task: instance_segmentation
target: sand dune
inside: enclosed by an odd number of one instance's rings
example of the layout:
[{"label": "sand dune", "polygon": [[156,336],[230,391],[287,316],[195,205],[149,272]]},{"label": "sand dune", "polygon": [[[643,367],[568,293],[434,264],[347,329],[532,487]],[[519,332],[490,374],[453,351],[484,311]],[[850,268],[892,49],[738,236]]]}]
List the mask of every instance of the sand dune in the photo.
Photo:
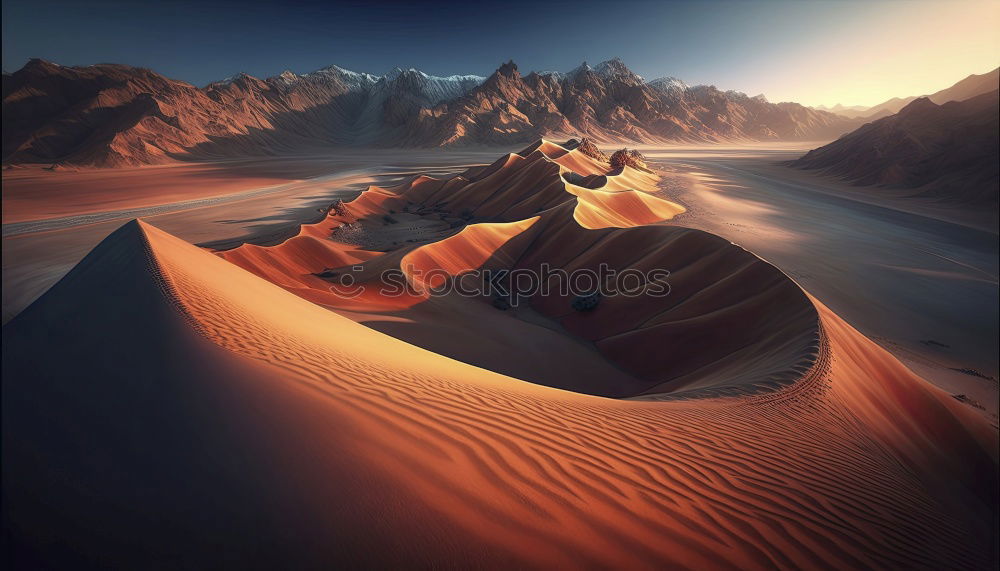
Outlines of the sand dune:
[{"label": "sand dune", "polygon": [[422,289],[436,288],[442,286],[449,276],[455,276],[484,266],[504,244],[531,227],[539,218],[535,217],[523,221],[508,223],[480,224],[468,226],[458,235],[412,251],[402,258],[400,268],[407,276],[408,282]]},{"label": "sand dune", "polygon": [[[411,318],[402,312],[427,298],[413,292],[389,299],[379,295],[383,269],[400,268],[417,290],[441,286],[447,278],[481,267],[542,273],[543,264],[569,273],[580,270],[598,271],[602,263],[616,271],[668,269],[671,292],[667,297],[615,296],[601,302],[607,309],[587,315],[573,310],[569,292],[534,296],[526,302],[558,327],[591,345],[593,350],[629,375],[626,381],[615,375],[585,383],[589,393],[620,397],[685,389],[739,394],[787,385],[815,360],[817,336],[815,312],[792,282],[750,253],[708,234],[679,228],[646,226],[684,212],[683,207],[646,193],[655,189],[655,176],[628,168],[615,172],[584,154],[543,140],[516,154],[506,155],[491,165],[445,181],[423,176],[391,189],[373,187],[322,222],[304,227],[299,237],[269,249],[251,245],[220,253],[223,257],[301,296],[335,309],[370,312],[389,312],[396,317]],[[380,256],[359,250],[346,262],[342,250],[351,247],[326,238],[334,225],[364,217],[375,222],[362,224],[365,233],[384,232],[381,212],[401,216],[393,207],[447,218],[463,211],[488,222],[470,225],[457,235],[426,245],[403,245]],[[412,327],[405,340],[471,363],[490,367],[492,358],[478,350],[476,338]],[[623,187],[636,179],[645,191],[587,188],[566,182],[567,163]],[[346,298],[331,289],[344,272],[356,277],[365,288],[362,295]],[[301,240],[315,241],[336,252],[311,258],[302,254]],[[452,299],[445,313],[463,314],[455,304],[488,303],[490,300]],[[430,284],[412,275],[413,270],[438,272]],[[328,280],[314,275],[329,267],[336,276]],[[533,381],[552,385],[552,379],[529,377]],[[517,214],[537,213],[534,217],[518,220]],[[729,323],[748,324],[734,332]]]},{"label": "sand dune", "polygon": [[[615,170],[579,152],[543,140],[516,154],[508,154],[487,167],[475,168],[446,181],[422,175],[394,188],[371,187],[356,199],[332,210],[324,221],[302,227],[299,236],[274,247],[245,246],[220,253],[226,259],[305,298],[334,309],[364,312],[361,319],[371,319],[371,312],[384,312],[417,322],[425,320],[399,313],[427,300],[426,288],[440,286],[452,277],[480,267],[541,272],[541,263],[568,272],[584,269],[596,272],[602,264],[619,271],[628,267],[649,271],[665,259],[675,258],[678,264],[689,264],[690,251],[732,250],[730,255],[747,257],[737,268],[757,262],[740,249],[704,234],[673,240],[676,228],[636,229],[632,233],[590,232],[599,229],[632,228],[668,219],[684,211],[681,206],[646,193],[655,189],[656,176],[629,168]],[[553,325],[576,336],[625,373],[584,382],[592,393],[608,396],[630,396],[683,376],[679,366],[666,378],[658,360],[645,357],[647,333],[656,338],[677,298],[661,298],[659,307],[626,301],[624,297],[606,301],[633,321],[603,324],[600,317],[583,319],[570,309],[572,295],[564,294],[530,301]],[[746,337],[729,338],[745,353],[758,349],[769,356],[758,358],[761,367],[742,367],[741,380],[770,385],[809,358],[814,348],[814,316],[811,324],[807,312],[791,310],[801,322],[793,333],[776,335],[782,340],[771,344],[772,337],[748,327]],[[493,356],[480,348],[480,338],[452,334],[463,326],[455,319],[452,328],[439,332],[413,326],[404,339],[468,362],[493,368]],[[434,238],[442,238],[429,244],[398,243],[389,245],[381,255],[344,243],[337,229],[349,224],[370,243],[399,226],[415,227],[429,219],[449,222]],[[685,312],[691,330],[709,330],[720,320],[747,314],[770,296],[784,295],[780,287],[766,294],[771,282],[745,287],[746,300],[696,325]],[[392,297],[381,296],[385,269],[400,269],[414,290]],[[605,181],[602,187],[587,188],[566,182],[567,163]],[[461,306],[490,300],[451,299],[434,321],[453,321],[446,314],[465,315]],[[359,295],[345,296],[334,290],[342,275],[349,274],[365,288]],[[691,372],[706,366],[708,359],[717,362],[704,372],[724,366],[719,354],[689,362]],[[693,290],[706,285],[681,278],[681,285]],[[564,374],[555,379],[531,379],[546,384],[565,383]],[[687,379],[672,386],[701,386],[697,380]],[[486,220],[460,229],[454,222]],[[580,347],[572,346],[566,359],[574,359]],[[644,191],[624,189],[635,180]],[[674,349],[655,351],[669,358]],[[429,283],[417,274],[434,274]],[[303,252],[303,242],[316,249]],[[662,241],[677,246],[656,247]],[[709,275],[685,271],[682,275]],[[522,346],[507,347],[522,353]],[[610,186],[626,190],[604,190]]]},{"label": "sand dune", "polygon": [[[821,360],[789,388],[765,396],[668,402],[613,401],[523,383],[426,352],[353,323],[147,225],[133,221],[111,236],[53,290],[4,329],[5,488],[13,538],[28,550],[49,537],[61,537],[60,547],[31,554],[43,560],[77,553],[117,565],[159,560],[166,564],[367,563],[451,566],[475,560],[486,566],[662,566],[766,568],[785,567],[988,566],[992,484],[996,474],[995,433],[948,396],[932,388],[820,306],[824,337]],[[126,303],[132,311],[107,314],[105,308]],[[63,347],[59,360],[38,347]],[[76,382],[81,366],[88,369],[87,384]],[[75,303],[84,294],[94,303]]]},{"label": "sand dune", "polygon": [[567,191],[577,196],[578,201],[574,213],[575,219],[582,227],[592,229],[637,226],[654,223],[669,219],[685,211],[682,206],[636,191],[629,190],[616,192],[597,191],[567,184]]},{"label": "sand dune", "polygon": [[[136,220],[110,235],[60,282],[3,329],[3,480],[7,536],[20,563],[125,567],[317,567],[510,567],[721,568],[989,568],[994,562],[998,433],[979,416],[915,375],[760,258],[710,233],[662,225],[588,229],[575,218],[579,197],[566,191],[560,169],[542,151],[448,182],[422,177],[398,188],[373,190],[273,249],[245,246],[215,255]],[[367,276],[407,259],[456,273],[478,265],[532,268],[544,261],[571,269],[609,260],[640,267],[670,262],[672,294],[662,298],[606,298],[594,312],[573,312],[558,295],[530,300],[538,313],[591,344],[608,360],[630,370],[638,399],[611,399],[535,384],[466,364],[380,333],[309,301],[312,294],[331,308],[342,302],[311,273],[334,260],[361,264]],[[383,252],[325,239],[344,220],[410,201],[413,218],[450,215],[448,196],[460,207],[496,217],[420,244],[409,243]],[[522,191],[554,204],[520,220],[493,195],[518,196]],[[504,313],[476,299],[444,300],[457,311],[472,303],[495,316],[474,326],[510,328]],[[404,316],[433,304],[415,296],[396,310]],[[528,324],[517,329],[528,344],[548,338]],[[400,220],[380,226],[386,232],[417,221],[397,212]],[[528,173],[544,175],[526,188],[518,185]],[[568,350],[553,343],[553,360]]]}]

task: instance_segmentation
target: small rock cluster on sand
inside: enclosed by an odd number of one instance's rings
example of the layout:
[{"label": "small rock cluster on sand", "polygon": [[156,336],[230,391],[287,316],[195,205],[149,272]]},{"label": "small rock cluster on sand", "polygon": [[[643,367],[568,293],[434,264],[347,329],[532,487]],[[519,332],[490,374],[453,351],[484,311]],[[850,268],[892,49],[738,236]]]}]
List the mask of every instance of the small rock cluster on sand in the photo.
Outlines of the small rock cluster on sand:
[{"label": "small rock cluster on sand", "polygon": [[621,168],[625,166],[629,166],[635,168],[648,172],[649,170],[646,165],[645,158],[639,151],[623,148],[612,154],[609,161],[613,168]]}]

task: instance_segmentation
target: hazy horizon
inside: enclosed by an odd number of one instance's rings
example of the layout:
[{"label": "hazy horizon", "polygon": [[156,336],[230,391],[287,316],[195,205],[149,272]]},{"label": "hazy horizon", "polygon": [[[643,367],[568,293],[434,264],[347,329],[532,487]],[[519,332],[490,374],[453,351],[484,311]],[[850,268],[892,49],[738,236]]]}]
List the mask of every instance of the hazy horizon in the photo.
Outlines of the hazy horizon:
[{"label": "hazy horizon", "polygon": [[[1000,3],[968,1],[943,3],[914,0],[789,2],[785,0],[686,2],[626,2],[615,5],[611,20],[605,3],[506,3],[510,15],[459,3],[419,7],[404,3],[247,2],[174,0],[153,5],[127,5],[116,0],[78,5],[63,0],[3,1],[3,68],[13,72],[34,56],[64,65],[120,63],[150,68],[169,77],[201,86],[241,72],[270,77],[286,69],[301,74],[331,65],[381,75],[394,67],[415,68],[434,75],[491,74],[501,62],[513,59],[523,71],[567,71],[586,61],[592,64],[618,56],[647,80],[671,75],[693,85],[705,84],[807,105],[875,105],[892,98],[934,93],[968,76],[988,72],[1000,65]],[[561,49],[545,50],[538,47],[557,42]]]}]

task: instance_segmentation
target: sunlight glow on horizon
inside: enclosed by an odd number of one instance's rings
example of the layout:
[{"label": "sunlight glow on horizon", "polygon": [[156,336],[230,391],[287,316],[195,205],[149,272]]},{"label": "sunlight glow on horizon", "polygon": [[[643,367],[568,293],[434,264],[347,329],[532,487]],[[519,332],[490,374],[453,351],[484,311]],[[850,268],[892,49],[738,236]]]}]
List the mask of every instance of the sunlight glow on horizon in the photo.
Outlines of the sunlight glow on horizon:
[{"label": "sunlight glow on horizon", "polygon": [[707,84],[752,95],[763,94],[772,102],[790,101],[808,105],[876,105],[893,98],[926,95],[948,87],[970,75],[986,73],[1000,66],[1000,0],[621,0],[609,16],[608,4],[594,0],[507,0],[508,11],[519,18],[498,17],[491,6],[440,0],[431,3],[383,2],[362,3],[346,0],[295,0],[292,10],[281,0],[161,0],[149,3],[109,0],[89,4],[69,0],[3,0],[3,69],[13,73],[33,56],[69,66],[111,62],[150,68],[168,77],[201,86],[241,72],[264,78],[289,70],[301,74],[332,65],[379,75],[395,67],[419,69],[433,75],[492,74],[501,63],[513,59],[523,72],[548,70],[569,71],[585,60],[593,64],[619,56],[633,71],[649,79],[672,75],[691,85]]},{"label": "sunlight glow on horizon", "polygon": [[878,4],[841,4],[840,9],[856,11],[850,20],[826,32],[803,40],[801,48],[763,71],[761,78],[748,78],[750,84],[731,86],[752,95],[762,92],[772,101],[793,101],[806,105],[876,105],[895,97],[927,95],[948,87],[970,75],[988,73],[1000,65],[1000,0],[967,2],[893,2]]}]

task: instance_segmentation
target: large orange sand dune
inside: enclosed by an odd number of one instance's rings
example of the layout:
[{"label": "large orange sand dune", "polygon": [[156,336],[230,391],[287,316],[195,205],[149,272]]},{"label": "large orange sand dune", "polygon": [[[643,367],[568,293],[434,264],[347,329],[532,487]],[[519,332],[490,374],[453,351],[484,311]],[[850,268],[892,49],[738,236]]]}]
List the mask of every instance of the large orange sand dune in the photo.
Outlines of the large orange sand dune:
[{"label": "large orange sand dune", "polygon": [[[268,252],[241,247],[236,265],[141,222],[131,221],[110,236],[48,293],[3,328],[3,477],[6,541],[23,567],[69,562],[117,567],[332,567],[348,565],[425,567],[810,568],[987,568],[995,563],[997,432],[971,410],[922,380],[764,262],[730,243],[701,232],[662,226],[588,229],[574,219],[575,197],[565,196],[526,227],[514,224],[511,238],[469,227],[445,240],[378,253],[321,239],[300,249],[309,232]],[[659,253],[693,252],[687,272],[676,272],[677,287],[694,289],[662,310],[664,321],[652,328],[634,323],[641,306],[617,308],[620,318],[602,321],[603,304],[584,323],[531,300],[575,335],[625,326],[640,347],[670,355],[657,372],[634,371],[636,379],[652,382],[645,400],[617,400],[546,387],[465,364],[379,333],[297,295],[322,287],[304,276],[327,254],[392,266],[407,252],[426,263],[475,262],[473,245],[531,256],[558,259],[555,251],[520,241],[541,231],[572,265],[585,252],[618,253],[637,236],[689,246]],[[751,326],[759,335],[750,354],[703,341],[671,354],[669,347],[683,342],[685,320],[692,326],[722,316],[711,328]],[[783,364],[791,367],[777,384],[737,373],[741,362],[758,373]],[[602,356],[625,367],[648,362],[610,348],[595,342]],[[677,376],[674,363],[681,368],[710,357],[699,369]],[[623,245],[615,248],[582,247],[583,239]],[[278,265],[294,262],[282,284]],[[700,390],[675,399],[675,388]],[[463,255],[440,257],[453,246]]]}]

